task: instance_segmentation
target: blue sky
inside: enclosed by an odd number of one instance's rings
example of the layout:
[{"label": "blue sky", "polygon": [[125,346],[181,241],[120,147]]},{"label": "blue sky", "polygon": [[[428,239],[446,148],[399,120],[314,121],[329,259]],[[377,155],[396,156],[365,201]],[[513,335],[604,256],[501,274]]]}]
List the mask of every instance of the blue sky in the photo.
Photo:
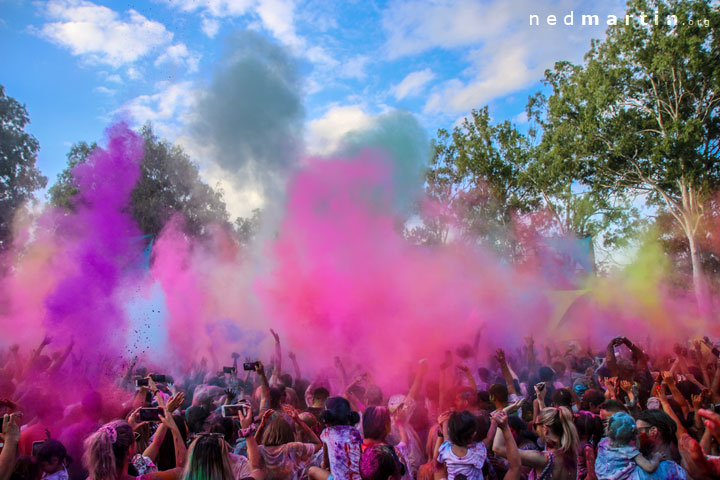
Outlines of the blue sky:
[{"label": "blue sky", "polygon": [[[432,139],[438,128],[451,128],[473,109],[488,105],[495,120],[510,119],[522,125],[524,107],[529,95],[541,88],[542,72],[558,60],[580,61],[592,38],[602,37],[607,14],[623,15],[623,2],[613,0],[601,2],[570,0],[449,0],[347,1],[343,2],[287,0],[149,0],[145,1],[61,0],[34,1],[0,0],[0,81],[7,93],[27,105],[31,120],[30,130],[40,142],[39,166],[52,184],[65,164],[69,145],[80,140],[97,141],[110,120],[125,115],[138,125],[151,120],[161,135],[182,144],[200,165],[207,180],[212,183],[222,180],[187,137],[188,123],[197,94],[210,84],[228,37],[235,31],[251,30],[284,48],[297,62],[300,70],[304,149],[310,153],[329,154],[345,133],[370,126],[381,114],[397,110],[410,111]],[[233,185],[223,185],[232,213],[241,214],[263,203],[259,195],[233,195]],[[555,14],[560,20],[573,11],[573,25],[529,25],[529,16]],[[598,14],[600,26],[580,26],[580,14]]]}]

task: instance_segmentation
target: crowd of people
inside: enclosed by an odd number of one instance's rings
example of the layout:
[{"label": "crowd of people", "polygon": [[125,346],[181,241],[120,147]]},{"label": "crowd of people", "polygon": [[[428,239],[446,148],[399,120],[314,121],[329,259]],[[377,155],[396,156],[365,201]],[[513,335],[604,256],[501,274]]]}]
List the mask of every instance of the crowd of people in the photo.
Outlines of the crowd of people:
[{"label": "crowd of people", "polygon": [[530,336],[514,351],[480,349],[480,340],[446,351],[442,362],[415,361],[402,385],[389,386],[346,358],[305,379],[296,355],[288,353],[292,374],[283,370],[283,354],[279,337],[274,331],[275,349],[268,364],[234,354],[226,366],[204,360],[173,378],[166,374],[151,373],[135,359],[113,379],[94,382],[75,381],[70,377],[80,361],[69,360],[73,345],[48,355],[43,352],[51,342],[48,338],[26,356],[16,344],[0,352],[0,412],[2,416],[0,480],[231,480],[252,479],[331,480],[531,479],[535,480],[720,479],[720,348],[706,337],[677,344],[671,349],[640,345],[622,336],[611,340],[604,351],[597,352],[581,342],[548,343],[541,349]]}]

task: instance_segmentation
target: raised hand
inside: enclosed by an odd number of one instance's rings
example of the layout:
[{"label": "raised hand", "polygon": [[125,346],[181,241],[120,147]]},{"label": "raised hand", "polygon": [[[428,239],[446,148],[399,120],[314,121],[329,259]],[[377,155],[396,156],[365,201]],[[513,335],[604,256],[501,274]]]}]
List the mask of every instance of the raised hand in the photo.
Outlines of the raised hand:
[{"label": "raised hand", "polygon": [[270,329],[270,331],[274,338],[276,343],[280,343],[280,339],[278,334],[272,329]]},{"label": "raised hand", "polygon": [[499,347],[496,351],[495,357],[497,360],[501,365],[505,363],[506,361],[505,353],[503,349]]},{"label": "raised hand", "polygon": [[248,428],[252,423],[253,418],[252,411],[249,405],[247,409],[240,408],[238,413],[238,417],[240,421],[241,427],[244,429]]},{"label": "raised hand", "polygon": [[494,419],[499,428],[505,428],[507,425],[507,413],[503,410],[497,410],[491,414],[491,418]]},{"label": "raised hand", "polygon": [[163,412],[159,414],[160,419],[162,424],[166,426],[170,430],[174,429],[178,429],[177,425],[171,413],[166,409],[168,408],[163,408]]},{"label": "raised hand", "polygon": [[299,413],[297,409],[296,409],[290,405],[286,404],[284,404],[281,406],[284,413],[286,414],[292,419],[297,422],[301,421],[300,420],[299,417]]},{"label": "raised hand", "polygon": [[21,416],[20,412],[12,414],[5,414],[3,418],[2,430],[1,435],[4,442],[8,442],[13,441],[18,442],[20,438],[20,430],[19,426],[16,421],[16,418]]},{"label": "raised hand", "polygon": [[166,408],[167,408],[168,412],[173,412],[181,406],[183,402],[185,397],[183,392],[179,392],[174,395],[168,400]]},{"label": "raised hand", "polygon": [[429,367],[427,359],[421,359],[418,363],[418,373],[419,375],[423,375],[427,374]]},{"label": "raised hand", "polygon": [[663,382],[669,385],[671,385],[675,383],[675,381],[674,377],[670,371],[661,371],[661,376],[663,380]]},{"label": "raised hand", "polygon": [[625,380],[621,380],[620,383],[620,388],[628,394],[630,394],[632,390],[632,383],[629,381]]},{"label": "raised hand", "polygon": [[139,411],[143,407],[138,407],[130,413],[127,419],[128,424],[130,425],[133,430],[136,430],[142,426],[147,424],[150,422],[144,421],[145,422],[140,421]]}]

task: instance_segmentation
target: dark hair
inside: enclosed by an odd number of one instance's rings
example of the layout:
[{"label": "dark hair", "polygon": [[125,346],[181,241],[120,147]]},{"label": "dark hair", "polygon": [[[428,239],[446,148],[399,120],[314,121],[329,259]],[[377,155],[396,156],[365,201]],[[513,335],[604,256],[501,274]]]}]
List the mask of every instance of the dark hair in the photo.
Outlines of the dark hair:
[{"label": "dark hair", "polygon": [[552,398],[553,406],[558,407],[564,406],[572,410],[573,399],[572,394],[568,388],[561,388],[555,390],[552,394]]},{"label": "dark hair", "polygon": [[463,386],[458,388],[456,392],[456,396],[464,400],[471,406],[475,406],[477,401],[477,394],[475,390],[471,387],[467,386]]},{"label": "dark hair", "polygon": [[320,414],[320,418],[325,425],[331,426],[354,425],[360,421],[360,417],[358,413],[351,410],[351,407],[347,399],[335,396],[337,397],[330,397],[325,403],[325,408]]},{"label": "dark hair", "polygon": [[278,387],[269,387],[269,405],[271,409],[280,411],[281,405],[285,396],[285,385],[281,385]]},{"label": "dark hair", "polygon": [[379,441],[384,441],[391,429],[391,420],[390,413],[387,407],[381,406],[370,406],[365,409],[362,418],[363,434],[365,439],[367,438]]},{"label": "dark hair", "polygon": [[360,460],[359,469],[360,475],[363,480],[387,480],[390,476],[405,475],[405,466],[399,459],[397,454],[392,446],[383,444],[381,445],[375,445],[367,449],[363,452]]},{"label": "dark hair", "polygon": [[202,431],[205,420],[209,417],[210,413],[204,406],[195,405],[188,408],[185,412],[188,428],[191,433],[198,433]]},{"label": "dark hair", "polygon": [[596,407],[600,406],[605,400],[604,394],[600,391],[596,389],[589,389],[584,392],[581,398],[581,409],[589,411]]},{"label": "dark hair", "polygon": [[491,424],[491,420],[490,416],[488,412],[481,412],[476,418],[476,433],[475,440],[480,441],[486,437],[489,431]]},{"label": "dark hair", "polygon": [[536,433],[529,429],[527,423],[519,417],[514,415],[511,415],[507,417],[508,419],[508,424],[511,429],[514,430],[518,438],[526,440],[536,444],[538,437]]},{"label": "dark hair", "polygon": [[25,455],[17,458],[10,480],[40,480],[42,473],[38,461],[33,457],[29,455]]},{"label": "dark hair", "polygon": [[555,373],[552,368],[551,368],[547,366],[543,366],[538,369],[538,376],[541,382],[552,382],[553,379],[555,375]]},{"label": "dark hair", "polygon": [[210,433],[218,433],[222,434],[225,440],[231,445],[233,445],[236,438],[238,429],[233,419],[226,417],[216,417],[211,423],[209,430]]},{"label": "dark hair", "polygon": [[293,380],[291,375],[286,373],[287,374],[284,374],[280,375],[279,379],[280,383],[284,385],[286,387],[292,387],[293,383]]},{"label": "dark hair", "polygon": [[509,394],[507,386],[499,383],[494,383],[496,384],[491,385],[488,391],[495,399],[501,403],[507,403]]},{"label": "dark hair", "polygon": [[313,391],[313,402],[323,402],[323,403],[327,400],[329,396],[329,391],[325,388],[323,387],[319,387],[314,390]]},{"label": "dark hair", "polygon": [[461,447],[464,447],[472,443],[475,437],[477,426],[477,419],[470,411],[455,411],[450,416],[448,422],[448,430],[449,440],[454,444]]},{"label": "dark hair", "polygon": [[623,412],[627,413],[628,411],[624,404],[618,400],[608,399],[603,402],[599,407],[602,410],[606,410],[606,411],[615,413],[619,412]]},{"label": "dark hair", "polygon": [[597,445],[602,437],[604,428],[601,418],[599,416],[586,411],[579,411],[574,418],[574,423],[579,437],[585,437],[591,440],[595,446]]},{"label": "dark hair", "polygon": [[[169,470],[175,468],[176,464],[174,442],[171,434],[168,432],[165,436],[159,448],[155,462],[159,471]],[[184,443],[187,444],[188,436],[188,425],[183,416],[179,414],[172,414]]]},{"label": "dark hair", "polygon": [[636,418],[636,421],[642,421],[656,428],[665,443],[674,443],[676,439],[677,426],[674,420],[668,414],[661,410],[644,410],[639,413]]},{"label": "dark hair", "polygon": [[65,459],[69,460],[65,446],[60,441],[53,439],[47,439],[42,445],[35,458],[40,462],[46,461],[49,462],[53,457],[57,458],[62,463]]}]

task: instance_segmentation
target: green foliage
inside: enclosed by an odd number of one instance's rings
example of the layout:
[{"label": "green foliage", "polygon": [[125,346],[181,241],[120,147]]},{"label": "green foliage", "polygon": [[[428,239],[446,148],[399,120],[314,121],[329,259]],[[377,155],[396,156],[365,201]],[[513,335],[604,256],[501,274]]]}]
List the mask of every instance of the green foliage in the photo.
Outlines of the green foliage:
[{"label": "green foliage", "polygon": [[[141,178],[132,193],[131,199],[132,213],[143,233],[157,235],[175,213],[182,214],[187,232],[196,235],[204,234],[207,224],[214,223],[229,226],[226,208],[222,198],[222,193],[205,184],[200,177],[197,165],[191,161],[180,147],[159,139],[149,125],[142,128],[142,135],[145,141],[145,151],[141,166]],[[59,175],[57,183],[49,190],[50,200],[53,205],[69,209],[73,209],[73,200],[78,191],[72,176],[72,168],[79,163],[83,163],[97,146],[80,142],[72,147],[68,155],[68,167]]]},{"label": "green foliage", "polygon": [[7,248],[12,240],[12,222],[18,208],[27,202],[34,199],[33,192],[46,186],[47,180],[36,167],[37,153],[39,149],[38,141],[24,130],[29,121],[28,113],[25,107],[12,97],[6,96],[4,87],[0,84],[0,250]]}]

